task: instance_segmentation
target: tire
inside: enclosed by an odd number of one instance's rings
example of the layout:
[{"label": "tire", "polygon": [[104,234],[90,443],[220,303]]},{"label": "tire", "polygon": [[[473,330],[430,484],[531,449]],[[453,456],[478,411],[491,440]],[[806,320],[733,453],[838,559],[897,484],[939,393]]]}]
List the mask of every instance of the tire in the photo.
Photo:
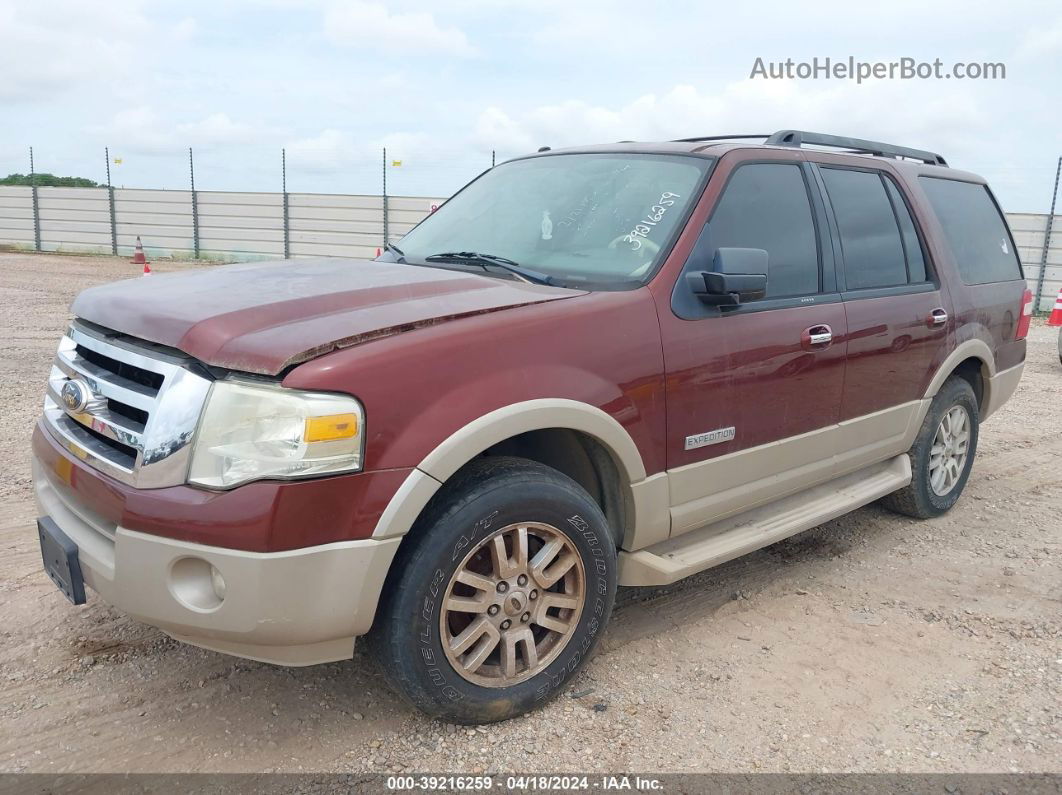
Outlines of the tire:
[{"label": "tire", "polygon": [[[925,519],[940,516],[952,508],[964,490],[976,453],[979,429],[979,414],[976,396],[970,384],[960,377],[953,376],[947,380],[933,400],[909,454],[912,468],[912,481],[908,486],[885,497],[881,501],[884,506],[896,512],[919,519]],[[933,462],[934,443],[945,416],[957,417],[965,411],[967,427],[966,459],[952,467],[952,473],[935,489]]]},{"label": "tire", "polygon": [[[613,608],[617,577],[616,549],[601,509],[576,482],[549,467],[523,459],[498,457],[475,460],[445,485],[417,522],[393,563],[369,641],[371,650],[392,684],[411,704],[434,717],[459,724],[479,724],[509,719],[542,705],[558,693],[590,657]],[[459,572],[477,587],[456,579]],[[472,637],[479,638],[466,649],[462,644]],[[548,581],[564,569],[556,583]]]}]

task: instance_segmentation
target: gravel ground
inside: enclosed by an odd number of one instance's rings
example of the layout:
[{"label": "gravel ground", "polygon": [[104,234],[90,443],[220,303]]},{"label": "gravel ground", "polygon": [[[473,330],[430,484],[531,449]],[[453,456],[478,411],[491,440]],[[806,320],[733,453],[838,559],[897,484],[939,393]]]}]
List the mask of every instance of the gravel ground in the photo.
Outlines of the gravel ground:
[{"label": "gravel ground", "polygon": [[[499,725],[469,730],[428,720],[399,700],[360,649],[352,662],[296,670],[243,661],[180,644],[93,599],[82,609],[69,605],[42,572],[35,533],[29,470],[29,435],[39,410],[43,385],[73,295],[86,286],[138,274],[134,266],[112,258],[0,254],[0,337],[0,456],[10,473],[0,481],[0,616],[0,772],[143,771],[395,771],[582,772],[1062,771],[1062,531],[1062,372],[1055,349],[1056,330],[1034,323],[1025,377],[1017,394],[983,429],[977,461],[963,499],[948,516],[920,523],[872,506],[669,588],[623,589],[602,647],[568,692],[540,712]],[[187,266],[158,263],[159,271]]]}]

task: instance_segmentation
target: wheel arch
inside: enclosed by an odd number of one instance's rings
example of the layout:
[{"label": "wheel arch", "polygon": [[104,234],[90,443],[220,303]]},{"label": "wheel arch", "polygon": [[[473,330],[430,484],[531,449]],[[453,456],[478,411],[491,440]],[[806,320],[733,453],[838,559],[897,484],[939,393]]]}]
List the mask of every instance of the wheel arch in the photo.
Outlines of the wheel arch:
[{"label": "wheel arch", "polygon": [[600,505],[616,535],[617,546],[628,546],[638,525],[666,492],[666,475],[647,479],[643,460],[635,442],[619,422],[596,406],[572,400],[545,398],[517,403],[491,411],[457,430],[425,456],[394,495],[378,521],[373,537],[405,536],[434,495],[468,463],[484,455],[513,455],[540,462],[561,471],[583,486]]},{"label": "wheel arch", "polygon": [[996,374],[995,360],[992,350],[982,339],[971,339],[962,343],[948,356],[937,370],[924,395],[926,399],[934,398],[947,379],[954,375],[964,378],[971,386],[977,398],[978,407],[982,412],[988,407],[992,406],[992,388],[993,378]]}]

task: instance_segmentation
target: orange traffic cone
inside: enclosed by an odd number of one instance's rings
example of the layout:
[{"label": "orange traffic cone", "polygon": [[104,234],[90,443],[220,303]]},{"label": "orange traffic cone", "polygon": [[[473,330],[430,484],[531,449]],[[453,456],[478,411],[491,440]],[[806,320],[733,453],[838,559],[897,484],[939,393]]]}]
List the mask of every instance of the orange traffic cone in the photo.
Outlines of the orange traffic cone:
[{"label": "orange traffic cone", "polygon": [[379,258],[382,254],[382,250],[379,246],[378,248],[377,246],[375,256]]},{"label": "orange traffic cone", "polygon": [[1047,324],[1050,326],[1062,326],[1062,289],[1060,289],[1055,303]]},{"label": "orange traffic cone", "polygon": [[134,256],[131,263],[143,265],[143,275],[150,275],[152,272],[146,259],[140,237],[137,235]]}]

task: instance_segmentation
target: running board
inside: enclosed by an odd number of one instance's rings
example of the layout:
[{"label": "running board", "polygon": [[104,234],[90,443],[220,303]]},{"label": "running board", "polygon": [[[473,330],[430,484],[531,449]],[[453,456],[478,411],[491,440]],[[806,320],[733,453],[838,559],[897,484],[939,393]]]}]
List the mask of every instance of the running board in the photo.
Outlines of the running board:
[{"label": "running board", "polygon": [[755,508],[635,552],[620,552],[619,584],[631,586],[647,586],[666,585],[698,572],[720,564],[836,518],[909,484],[912,476],[909,457],[904,454],[821,485]]}]

